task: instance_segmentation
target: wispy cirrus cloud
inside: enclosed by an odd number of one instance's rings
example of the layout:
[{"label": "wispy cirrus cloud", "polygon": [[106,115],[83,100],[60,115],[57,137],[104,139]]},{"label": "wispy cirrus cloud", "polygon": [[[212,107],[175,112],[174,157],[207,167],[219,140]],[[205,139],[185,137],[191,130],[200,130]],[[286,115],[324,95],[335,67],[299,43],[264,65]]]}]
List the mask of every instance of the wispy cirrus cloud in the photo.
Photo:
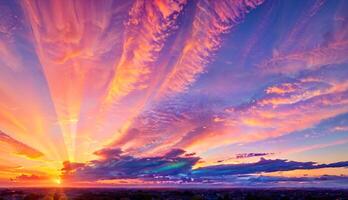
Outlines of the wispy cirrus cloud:
[{"label": "wispy cirrus cloud", "polygon": [[313,49],[309,51],[301,52],[297,52],[292,54],[282,55],[277,55],[273,57],[260,66],[266,71],[274,73],[285,73],[292,74],[297,73],[301,71],[308,70],[314,70],[320,68],[321,66],[338,64],[347,62],[347,57],[345,56],[348,51],[348,41],[339,41],[330,43],[326,46]]},{"label": "wispy cirrus cloud", "polygon": [[[196,9],[192,23],[191,33],[186,40],[179,57],[177,61],[173,66],[159,90],[159,96],[166,96],[171,94],[169,93],[176,93],[184,91],[192,84],[193,84],[199,75],[204,72],[207,65],[212,58],[213,54],[220,48],[222,41],[222,35],[241,22],[246,14],[251,10],[255,8],[263,2],[262,0],[248,1],[232,1],[226,0],[218,2],[200,1],[196,4]],[[206,29],[202,29],[203,25]]]},{"label": "wispy cirrus cloud", "polygon": [[155,1],[151,2],[143,1],[135,1],[129,12],[129,18],[125,28],[125,32],[122,55],[119,62],[115,67],[114,75],[108,87],[106,98],[106,103],[112,103],[117,101],[128,94],[132,91],[138,89],[143,89],[147,87],[146,77],[155,70],[153,66],[158,58],[161,51],[167,39],[176,27],[177,22],[176,21],[186,2],[185,0],[181,1],[175,1],[171,2],[167,1]]}]

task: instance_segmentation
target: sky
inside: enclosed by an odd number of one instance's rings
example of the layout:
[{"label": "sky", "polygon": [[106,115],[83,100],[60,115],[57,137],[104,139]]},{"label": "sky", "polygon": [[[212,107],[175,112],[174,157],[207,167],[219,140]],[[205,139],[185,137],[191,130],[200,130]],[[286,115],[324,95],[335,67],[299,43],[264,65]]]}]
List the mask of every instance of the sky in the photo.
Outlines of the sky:
[{"label": "sky", "polygon": [[0,7],[0,187],[18,186],[129,187],[348,187],[348,0],[303,0],[299,1],[261,0],[136,0],[132,1],[114,0],[2,0]]}]

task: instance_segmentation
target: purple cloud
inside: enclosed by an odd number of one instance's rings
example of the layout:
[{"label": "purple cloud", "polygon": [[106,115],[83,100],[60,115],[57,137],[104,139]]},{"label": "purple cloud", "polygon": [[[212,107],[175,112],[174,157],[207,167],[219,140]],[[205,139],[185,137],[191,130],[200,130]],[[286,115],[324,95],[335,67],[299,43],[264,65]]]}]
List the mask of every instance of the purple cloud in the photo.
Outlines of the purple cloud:
[{"label": "purple cloud", "polygon": [[265,156],[272,155],[275,153],[239,153],[238,155],[237,153],[235,158],[238,159],[248,158],[252,157],[256,157]]},{"label": "purple cloud", "polygon": [[204,177],[208,177],[232,175],[251,174],[255,174],[264,172],[268,172],[287,171],[301,169],[314,169],[325,168],[334,167],[332,168],[341,167],[348,167],[348,161],[334,163],[328,164],[318,164],[314,162],[304,162],[290,161],[281,159],[269,160],[262,158],[261,157],[260,161],[253,163],[231,164],[226,164],[210,166],[199,168],[192,171],[192,176]]},{"label": "purple cloud", "polygon": [[[200,158],[190,154],[185,154],[185,151],[180,149],[173,149],[163,156],[149,157],[135,157],[125,154],[119,149],[113,149],[107,148],[96,152],[95,154],[100,156],[100,160],[93,160],[87,163],[78,163],[64,162],[64,167],[62,170],[62,177],[67,180],[80,181],[92,181],[118,179],[141,179],[145,181],[168,181],[184,183],[202,183],[220,180],[225,183],[231,183],[232,179],[243,177],[253,177],[259,173],[268,172],[288,171],[292,170],[348,167],[348,161],[325,164],[318,164],[314,162],[300,162],[277,159],[274,160],[262,158],[258,162],[250,163],[214,165],[193,169],[193,166],[199,162]],[[244,155],[249,156],[257,156],[263,153],[252,153]],[[289,181],[293,181],[291,178]]]},{"label": "purple cloud", "polygon": [[158,176],[175,176],[181,174],[189,174],[192,170],[192,166],[197,163],[199,159],[198,157],[190,156],[182,157],[181,155],[186,151],[175,149],[163,156],[138,158],[133,156],[123,155],[121,149],[106,149],[96,152],[96,154],[101,156],[101,160],[94,160],[85,164],[65,162],[62,171],[62,175],[64,179],[85,180],[100,180],[111,179],[134,178],[154,178]]}]

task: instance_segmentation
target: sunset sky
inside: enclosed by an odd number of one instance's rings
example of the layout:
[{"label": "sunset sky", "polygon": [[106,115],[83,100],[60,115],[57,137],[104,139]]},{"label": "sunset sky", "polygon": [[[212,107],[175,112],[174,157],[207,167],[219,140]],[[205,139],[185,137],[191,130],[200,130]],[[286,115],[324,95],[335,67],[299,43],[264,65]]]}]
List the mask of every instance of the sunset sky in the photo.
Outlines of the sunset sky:
[{"label": "sunset sky", "polygon": [[1,0],[0,5],[0,186],[103,186],[180,187],[189,185],[196,187],[348,187],[348,0],[301,0],[295,1],[265,0],[90,0]]}]

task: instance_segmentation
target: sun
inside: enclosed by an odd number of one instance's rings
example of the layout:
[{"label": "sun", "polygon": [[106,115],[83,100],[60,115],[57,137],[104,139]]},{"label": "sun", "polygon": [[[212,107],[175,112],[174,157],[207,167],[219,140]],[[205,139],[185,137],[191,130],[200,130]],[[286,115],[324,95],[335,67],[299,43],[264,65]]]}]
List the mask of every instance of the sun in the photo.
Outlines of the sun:
[{"label": "sun", "polygon": [[57,178],[58,179],[54,179],[54,182],[59,185],[61,184],[61,179]]}]

